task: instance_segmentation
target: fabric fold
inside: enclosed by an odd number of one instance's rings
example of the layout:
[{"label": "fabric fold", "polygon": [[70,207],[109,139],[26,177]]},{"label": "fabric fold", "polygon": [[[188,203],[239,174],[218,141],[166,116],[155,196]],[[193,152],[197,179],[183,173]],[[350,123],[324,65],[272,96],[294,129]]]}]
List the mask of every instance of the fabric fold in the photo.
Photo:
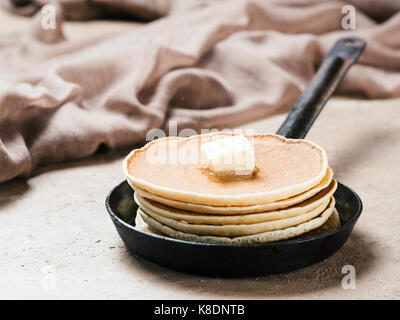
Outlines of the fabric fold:
[{"label": "fabric fold", "polygon": [[[42,1],[7,1],[7,6],[17,12],[25,6],[34,6],[38,9],[32,20],[32,28],[14,38],[0,36],[0,182],[19,176],[28,176],[38,165],[80,158],[90,155],[103,145],[112,150],[145,142],[147,134],[153,128],[165,129],[167,136],[170,121],[175,121],[179,130],[192,129],[198,132],[202,129],[227,128],[288,110],[299,96],[315,73],[323,57],[338,38],[358,35],[367,41],[367,47],[358,64],[351,69],[339,87],[338,93],[376,99],[400,96],[400,14],[388,5],[384,11],[387,20],[378,25],[376,15],[366,15],[370,10],[364,5],[357,10],[357,30],[344,31],[341,26],[342,8],[346,3],[339,1],[286,1],[282,2],[249,0],[179,1],[79,1],[58,1],[57,30],[47,30],[40,27]],[[77,41],[65,39],[62,20],[77,18],[79,9],[71,9],[74,5],[92,12],[86,16],[83,10],[81,18],[88,19],[102,17],[104,13],[118,19],[120,10],[134,12],[149,19],[162,18],[132,30],[116,35],[99,36]],[[91,6],[103,11],[90,11]]]}]

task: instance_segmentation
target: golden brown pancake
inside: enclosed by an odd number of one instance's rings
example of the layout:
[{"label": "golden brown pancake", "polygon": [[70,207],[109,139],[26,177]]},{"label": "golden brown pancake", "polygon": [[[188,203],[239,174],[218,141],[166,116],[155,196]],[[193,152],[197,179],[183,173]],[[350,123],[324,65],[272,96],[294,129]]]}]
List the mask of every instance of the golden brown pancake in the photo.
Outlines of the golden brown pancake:
[{"label": "golden brown pancake", "polygon": [[[305,239],[317,235],[332,231],[340,226],[340,220],[339,215],[336,209],[333,209],[332,213],[328,219],[319,227],[315,229],[305,233],[295,238],[296,239]],[[157,231],[151,227],[145,222],[143,220],[139,213],[137,213],[135,221],[135,228],[142,231],[161,236],[165,235]]]},{"label": "golden brown pancake", "polygon": [[322,193],[322,192],[311,198],[297,205],[287,208],[279,210],[247,214],[221,215],[205,214],[201,214],[172,208],[141,197],[137,194],[135,194],[135,202],[146,212],[151,211],[158,215],[164,216],[164,217],[187,223],[216,225],[243,224],[249,224],[284,219],[300,215],[305,213],[319,206],[323,203],[328,203],[333,194],[336,189],[336,181],[334,187],[330,192]]},{"label": "golden brown pancake", "polygon": [[209,235],[201,235],[179,231],[156,220],[145,213],[139,208],[137,213],[150,228],[158,233],[174,238],[183,240],[207,243],[226,244],[235,244],[239,245],[263,243],[279,241],[296,237],[316,229],[325,224],[335,210],[334,207],[335,202],[333,198],[329,205],[319,216],[307,221],[294,226],[282,229],[242,236],[232,237]]},{"label": "golden brown pancake", "polygon": [[298,225],[319,216],[327,207],[330,201],[334,201],[332,197],[318,206],[305,213],[294,216],[281,219],[272,220],[261,222],[246,224],[231,224],[221,225],[201,224],[189,223],[165,217],[143,207],[140,207],[142,212],[163,224],[179,231],[201,235],[205,235],[226,236],[231,237],[255,234],[270,231],[279,230]]},{"label": "golden brown pancake", "polygon": [[333,173],[332,169],[328,167],[327,174],[319,184],[311,189],[293,197],[270,203],[247,206],[217,206],[193,204],[161,197],[150,193],[135,187],[134,189],[136,194],[142,198],[148,199],[161,204],[177,209],[197,213],[223,215],[250,214],[259,213],[286,208],[308,201],[312,201],[328,194],[332,196],[335,191],[337,186],[337,182],[333,179]]},{"label": "golden brown pancake", "polygon": [[200,151],[200,145],[215,139],[220,139],[234,135],[231,133],[219,132],[211,134],[192,136],[188,138],[169,137],[156,140],[139,149],[133,151],[124,159],[124,171],[130,184],[133,186],[159,196],[174,200],[197,204],[220,206],[243,206],[263,204],[288,198],[304,192],[319,184],[326,174],[327,170],[327,158],[323,149],[306,140],[297,140],[287,139],[274,134],[246,136],[253,145],[255,152],[255,163],[259,171],[255,177],[250,179],[229,181],[212,179],[204,172],[205,162]]}]

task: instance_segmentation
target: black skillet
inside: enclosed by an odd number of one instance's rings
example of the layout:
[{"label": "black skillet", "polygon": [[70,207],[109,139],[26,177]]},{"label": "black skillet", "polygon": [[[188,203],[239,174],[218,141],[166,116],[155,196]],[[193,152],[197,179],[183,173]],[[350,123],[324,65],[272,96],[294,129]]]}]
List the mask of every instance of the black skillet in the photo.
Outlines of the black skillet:
[{"label": "black skillet", "polygon": [[[339,228],[322,234],[272,243],[248,245],[236,245],[208,244],[179,240],[147,233],[136,229],[134,223],[138,206],[133,199],[134,192],[126,182],[122,182],[109,193],[106,200],[106,208],[120,236],[130,251],[161,265],[184,272],[214,276],[237,277],[283,272],[292,270],[316,263],[323,260],[339,250],[346,241],[362,211],[362,202],[354,191],[339,182],[334,196],[341,223]],[[338,41],[325,57],[318,71],[287,117],[276,133],[289,138],[304,138],[316,118],[350,67],[355,63],[365,46],[365,42],[357,38],[345,38]]]}]

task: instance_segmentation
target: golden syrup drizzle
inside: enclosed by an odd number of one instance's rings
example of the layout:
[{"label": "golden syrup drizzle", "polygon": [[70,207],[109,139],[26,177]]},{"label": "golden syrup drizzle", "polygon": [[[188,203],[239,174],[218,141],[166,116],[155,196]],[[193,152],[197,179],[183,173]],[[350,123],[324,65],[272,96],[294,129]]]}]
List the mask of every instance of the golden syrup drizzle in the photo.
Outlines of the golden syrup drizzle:
[{"label": "golden syrup drizzle", "polygon": [[248,180],[254,178],[260,170],[258,167],[257,168],[256,166],[251,174],[243,175],[239,175],[234,172],[216,173],[212,171],[207,167],[200,167],[199,170],[208,177],[211,181],[216,182],[226,182],[235,181]]}]

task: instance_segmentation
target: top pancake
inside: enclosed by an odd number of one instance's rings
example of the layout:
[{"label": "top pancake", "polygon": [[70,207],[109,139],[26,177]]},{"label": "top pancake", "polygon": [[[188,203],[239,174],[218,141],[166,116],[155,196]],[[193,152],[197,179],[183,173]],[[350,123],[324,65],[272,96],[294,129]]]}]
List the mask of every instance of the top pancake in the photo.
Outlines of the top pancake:
[{"label": "top pancake", "polygon": [[204,172],[205,160],[200,153],[200,145],[215,140],[235,135],[224,131],[210,134],[192,136],[187,138],[171,137],[163,138],[152,141],[140,149],[133,150],[124,160],[124,171],[129,183],[134,186],[149,192],[169,199],[198,204],[236,206],[262,204],[287,198],[302,193],[315,186],[323,179],[327,170],[327,158],[323,149],[307,140],[287,139],[273,134],[246,136],[253,145],[255,152],[255,163],[259,170],[254,178],[243,180],[225,181],[213,178]]}]

